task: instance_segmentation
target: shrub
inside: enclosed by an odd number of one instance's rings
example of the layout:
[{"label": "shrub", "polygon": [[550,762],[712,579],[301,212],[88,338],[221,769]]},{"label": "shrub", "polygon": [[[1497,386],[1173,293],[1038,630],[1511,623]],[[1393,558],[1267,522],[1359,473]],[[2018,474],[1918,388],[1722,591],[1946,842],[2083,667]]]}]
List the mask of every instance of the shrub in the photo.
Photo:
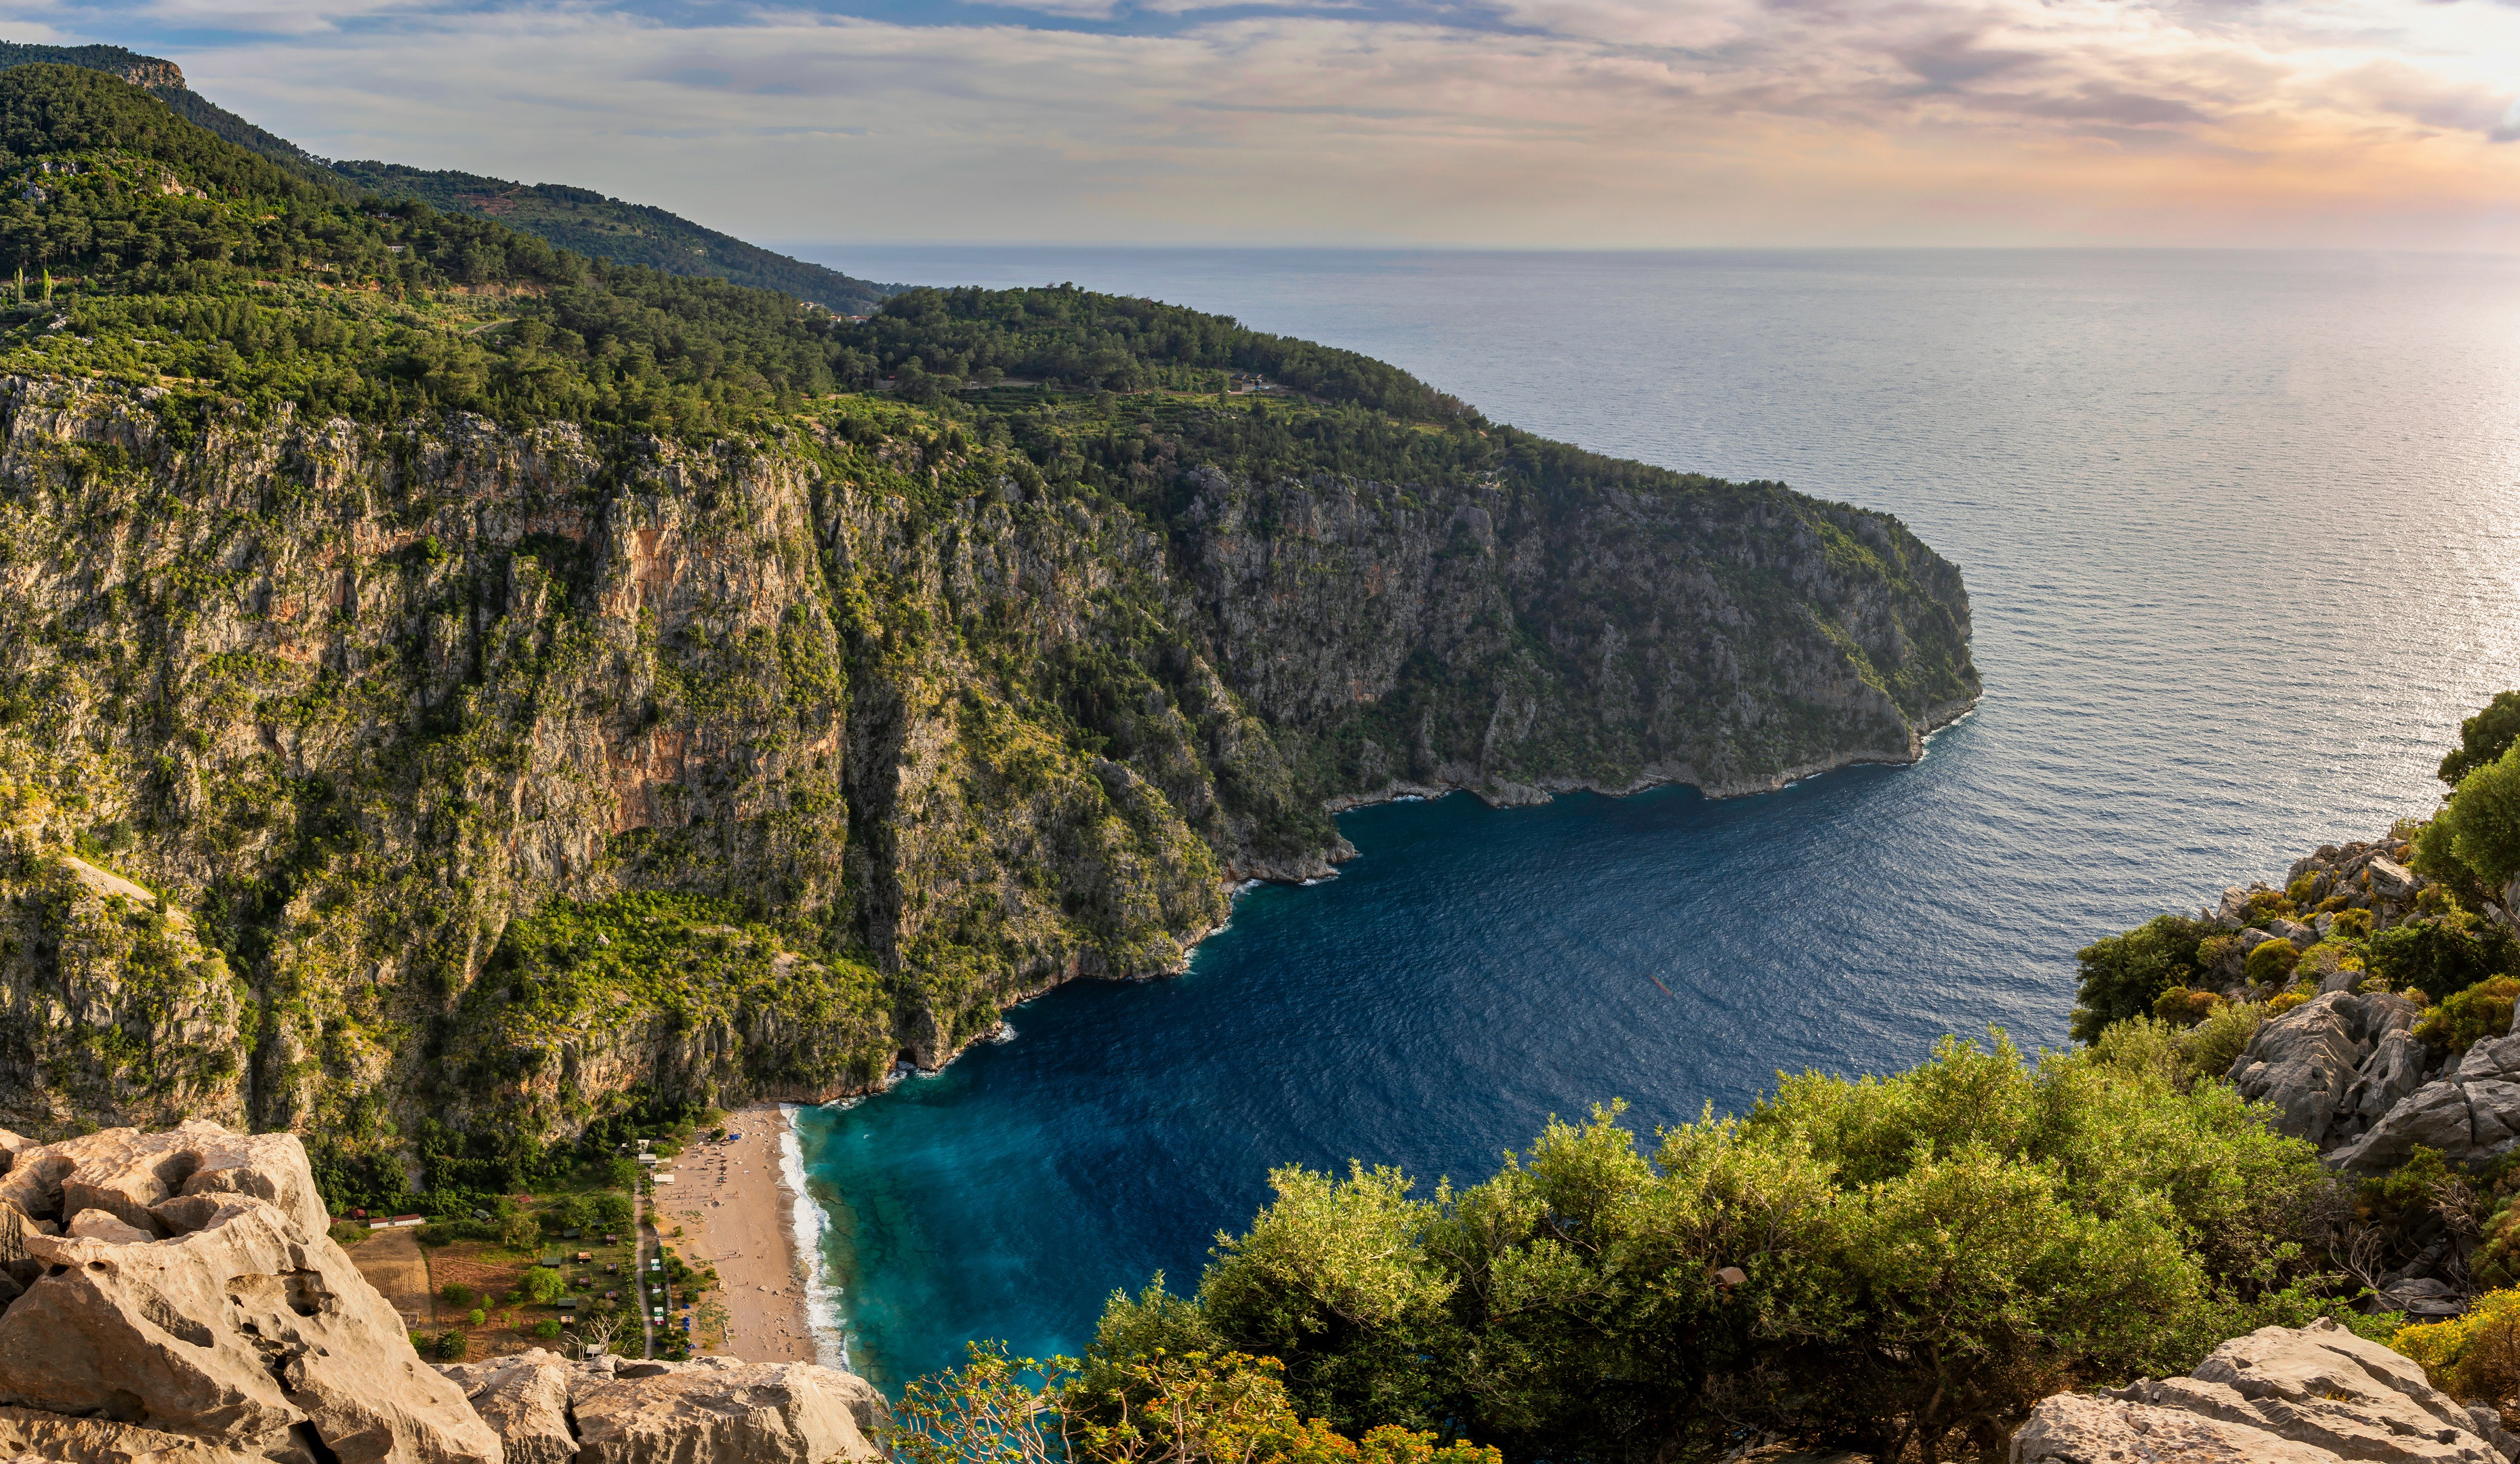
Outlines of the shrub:
[{"label": "shrub", "polygon": [[2163,990],[2196,977],[2199,944],[2218,930],[2205,922],[2175,915],[2161,915],[2136,929],[2098,940],[2078,952],[2080,983],[2071,1030],[2075,1039],[2092,1043],[2110,1024],[2148,1014]]},{"label": "shrub", "polygon": [[472,1287],[459,1282],[449,1282],[442,1287],[440,1295],[450,1304],[460,1308],[468,1307],[475,1301],[476,1294]]},{"label": "shrub", "polygon": [[530,1329],[532,1337],[547,1341],[557,1339],[562,1335],[562,1327],[557,1318],[547,1316],[536,1321]]},{"label": "shrub", "polygon": [[2286,888],[2285,896],[2297,906],[2306,906],[2320,900],[2329,883],[2329,875],[2315,870],[2306,873],[2292,881]]},{"label": "shrub", "polygon": [[2337,911],[2329,929],[2329,938],[2350,940],[2366,939],[2371,934],[2375,917],[2369,909],[2346,908]]},{"label": "shrub", "polygon": [[[2225,1337],[2277,1319],[2294,1326],[2322,1311],[2292,1232],[2323,1175],[2309,1145],[2274,1135],[2227,1083],[2172,1081],[2164,1058],[2186,1035],[2146,1018],[2091,1052],[2025,1063],[1999,1037],[1988,1047],[1946,1041],[1931,1062],[1892,1078],[1789,1077],[1748,1116],[1666,1129],[1649,1152],[1605,1110],[1582,1126],[1557,1123],[1485,1184],[1421,1199],[1394,1171],[1352,1168],[1344,1179],[1290,1168],[1272,1175],[1277,1198],[1242,1235],[1221,1241],[1197,1294],[1201,1321],[1227,1348],[1281,1359],[1293,1407],[1351,1433],[1381,1424],[1452,1430],[1531,1457],[1577,1459],[1710,1456],[1747,1428],[1862,1441],[1879,1459],[2002,1448],[2005,1430],[2038,1395],[2065,1387],[2185,1370]],[[1114,1326],[1148,1326],[1144,1298],[1114,1306]]]},{"label": "shrub", "polygon": [[2300,954],[2289,940],[2272,939],[2258,944],[2245,960],[2244,971],[2247,981],[2261,987],[2280,985],[2288,979],[2300,960]]},{"label": "shrub", "polygon": [[540,1304],[552,1304],[569,1295],[566,1283],[557,1270],[537,1266],[525,1272],[518,1286],[527,1302]]},{"label": "shrub", "polygon": [[2515,1001],[2520,1001],[2520,978],[2499,975],[2443,999],[2414,1029],[2414,1035],[2433,1048],[2462,1053],[2479,1040],[2505,1035],[2511,1029]]},{"label": "shrub", "polygon": [[342,1220],[330,1225],[328,1233],[335,1243],[345,1248],[359,1244],[368,1239],[373,1233],[365,1223],[357,1220]]},{"label": "shrub", "polygon": [[440,1333],[434,1340],[429,1352],[435,1359],[444,1362],[459,1362],[466,1358],[469,1343],[465,1332],[450,1329]]},{"label": "shrub", "polygon": [[2420,989],[2430,1000],[2439,1001],[2511,968],[2516,949],[2509,934],[2462,910],[2448,915],[2409,921],[2371,937],[2366,948],[2366,965],[2393,986]]},{"label": "shrub", "polygon": [[473,1327],[480,1327],[486,1324],[487,1316],[484,1310],[476,1307],[467,1312],[467,1325]]},{"label": "shrub", "polygon": [[2467,1313],[2448,1320],[2406,1327],[2391,1338],[2390,1347],[2421,1364],[2430,1382],[2459,1400],[2504,1407],[2520,1401],[2520,1290],[2502,1289],[2478,1297]]},{"label": "shrub", "polygon": [[2520,741],[2520,691],[2505,691],[2498,694],[2488,706],[2461,723],[2459,745],[2446,755],[2436,773],[2440,780],[2456,790],[2473,770],[2501,759],[2515,741]]},{"label": "shrub", "polygon": [[2265,1004],[2224,1002],[2207,1015],[2184,1038],[2184,1053],[2190,1070],[2199,1076],[2220,1077],[2228,1074],[2269,1014]]},{"label": "shrub", "polygon": [[2269,1019],[2278,1017],[2308,1002],[2315,993],[2297,988],[2278,993],[2264,1004],[2264,1016]]},{"label": "shrub", "polygon": [[2498,757],[2468,772],[2435,820],[2448,835],[2451,852],[2486,888],[2497,891],[2520,873],[2520,750],[2506,749]]},{"label": "shrub", "polygon": [[1464,1442],[1442,1443],[1435,1433],[1381,1425],[1350,1440],[1322,1419],[1302,1419],[1291,1402],[1277,1359],[1238,1353],[1161,1353],[1102,1360],[1122,1390],[1109,1397],[1095,1396],[1076,1383],[1068,1358],[1040,1363],[973,1344],[965,1367],[910,1384],[882,1441],[900,1464],[1005,1464],[1063,1457],[1077,1464],[1504,1464],[1501,1451]]},{"label": "shrub", "polygon": [[2154,1002],[2153,1015],[2160,1020],[2182,1027],[2193,1027],[2225,1002],[2223,997],[2211,991],[2194,990],[2182,985],[2174,985],[2163,992]]}]

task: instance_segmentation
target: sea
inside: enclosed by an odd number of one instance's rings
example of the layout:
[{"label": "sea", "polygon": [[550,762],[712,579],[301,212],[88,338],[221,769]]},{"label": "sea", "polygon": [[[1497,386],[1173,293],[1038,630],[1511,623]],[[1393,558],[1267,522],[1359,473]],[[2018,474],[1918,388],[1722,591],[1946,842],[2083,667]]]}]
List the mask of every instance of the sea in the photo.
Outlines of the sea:
[{"label": "sea", "polygon": [[1339,824],[1361,855],[1323,884],[1250,889],[1179,980],[1069,985],[1011,1013],[1012,1037],[862,1103],[798,1111],[795,1131],[828,1349],[887,1389],[958,1361],[974,1339],[1039,1357],[1082,1349],[1107,1297],[1150,1282],[1192,1290],[1219,1235],[1250,1221],[1278,1167],[1397,1166],[1422,1187],[1481,1180],[1549,1122],[1618,1101],[1639,1133],[1750,1106],[1781,1072],[1890,1073],[1998,1028],[2025,1051],[2065,1044],[2079,947],[2169,909],[2192,909],[2326,843],[2370,837],[2437,805],[2433,769],[2461,718],[2520,675],[2520,260],[2474,256],[2322,252],[2030,251],[1534,253],[1028,248],[830,248],[811,255],[876,280],[995,286],[1062,283],[1186,304],[1392,361],[1506,422],[1604,452],[1736,479],[1763,479],[1896,515],[1965,572],[1986,697],[1911,767],[1852,767],[1763,796],[1713,802],[1685,788],[1496,811],[1463,796],[1352,811]]}]

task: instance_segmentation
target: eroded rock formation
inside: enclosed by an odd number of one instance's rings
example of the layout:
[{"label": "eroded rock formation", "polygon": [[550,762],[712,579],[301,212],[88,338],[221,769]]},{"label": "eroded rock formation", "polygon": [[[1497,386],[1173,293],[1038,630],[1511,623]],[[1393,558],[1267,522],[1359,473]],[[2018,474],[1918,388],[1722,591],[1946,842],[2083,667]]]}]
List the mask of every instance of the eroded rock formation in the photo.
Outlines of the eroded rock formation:
[{"label": "eroded rock formation", "polygon": [[[241,1135],[203,1121],[162,1134],[112,1129],[55,1145],[11,1144],[0,1188],[0,1251],[9,1256],[9,1301],[0,1313],[0,1403],[30,1448],[94,1459],[159,1454],[215,1464],[218,1449],[305,1464],[500,1464],[500,1443],[455,1387],[418,1359],[396,1314],[332,1240],[300,1141],[291,1134]],[[158,1435],[191,1441],[179,1448],[154,1441]]]},{"label": "eroded rock formation", "polygon": [[2386,1461],[2390,1464],[2505,1464],[2520,1453],[2491,1410],[2470,1410],[2430,1386],[2415,1362],[2322,1319],[2301,1329],[2266,1328],[2221,1345],[2189,1377],[2146,1381],[2093,1395],[2059,1394],[2042,1401],[2012,1439],[2012,1464],[2127,1464],[2140,1460],[2179,1460],[2185,1464],[2333,1464],[2347,1460]]}]

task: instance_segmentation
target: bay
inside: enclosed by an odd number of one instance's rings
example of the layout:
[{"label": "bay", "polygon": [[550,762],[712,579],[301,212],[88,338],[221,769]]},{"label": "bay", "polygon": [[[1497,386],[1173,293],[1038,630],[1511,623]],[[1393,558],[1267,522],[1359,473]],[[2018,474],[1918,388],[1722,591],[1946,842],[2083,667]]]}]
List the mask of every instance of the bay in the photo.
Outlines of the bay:
[{"label": "bay", "polygon": [[1912,768],[1853,768],[1756,799],[1712,802],[1683,789],[1500,812],[1462,798],[1362,810],[1340,820],[1364,856],[1322,886],[1252,891],[1177,982],[1066,987],[1012,1014],[1015,1037],[865,1103],[799,1116],[807,1182],[831,1224],[819,1241],[852,1363],[886,1387],[955,1361],[972,1337],[1036,1354],[1081,1348],[1105,1294],[1161,1272],[1190,1287],[1216,1233],[1247,1222],[1276,1165],[1398,1164],[1422,1181],[1481,1179],[1548,1120],[1619,1098],[1642,1128],[1744,1107],[1782,1070],[1892,1072],[1994,1024],[2025,1046],[2063,1043],[2078,946],[2168,908],[2192,907],[2326,841],[2367,837],[2433,804],[2432,769],[2460,717],[2520,677],[2520,261],[2460,256],[2214,252],[1816,252],[1547,254],[889,247],[805,252],[872,278],[988,286],[1059,282],[1167,299],[1390,359],[1503,420],[1603,451],[1737,479],[1763,478],[1898,515],[1966,573],[1987,699]]}]

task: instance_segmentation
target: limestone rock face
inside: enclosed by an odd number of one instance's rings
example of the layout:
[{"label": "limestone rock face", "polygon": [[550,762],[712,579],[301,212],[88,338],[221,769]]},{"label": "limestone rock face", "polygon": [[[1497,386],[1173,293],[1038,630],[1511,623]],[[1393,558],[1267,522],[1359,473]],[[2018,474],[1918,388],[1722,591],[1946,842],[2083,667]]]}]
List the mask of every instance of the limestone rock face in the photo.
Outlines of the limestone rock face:
[{"label": "limestone rock face", "polygon": [[537,1349],[477,1363],[441,1366],[440,1372],[457,1385],[479,1417],[501,1439],[507,1464],[562,1464],[575,1457],[578,1445],[570,1411],[571,1386],[582,1368],[546,1350]]},{"label": "limestone rock face", "polygon": [[2504,1457],[2481,1431],[2478,1417],[2429,1385],[2413,1361],[2323,1319],[2302,1329],[2266,1328],[2223,1344],[2187,1378],[2144,1381],[2103,1395],[2058,1395],[2043,1400],[2012,1440],[2013,1464],[2086,1464],[2145,1459],[2321,1464],[2342,1460],[2387,1461],[2391,1464],[2503,1464]]},{"label": "limestone rock face", "polygon": [[204,1440],[102,1419],[68,1418],[23,1408],[0,1407],[0,1458],[68,1461],[72,1464],[265,1464],[261,1456],[245,1453]]},{"label": "limestone rock face", "polygon": [[2475,1043],[2448,1076],[2423,1086],[2383,1113],[2357,1141],[2329,1157],[2331,1163],[2352,1173],[2378,1172],[2404,1163],[2418,1145],[2435,1148],[2454,1165],[2495,1159],[2520,1145],[2520,1034]]},{"label": "limestone rock face", "polygon": [[873,1464],[883,1457],[867,1436],[886,1416],[880,1396],[870,1384],[850,1374],[807,1364],[749,1364],[713,1356],[685,1364],[628,1363],[612,1376],[587,1369],[570,1395],[579,1436],[578,1464],[678,1464],[700,1459],[712,1464],[832,1464],[844,1460]]},{"label": "limestone rock face", "polygon": [[195,1121],[164,1135],[115,1129],[20,1153],[0,1185],[0,1198],[35,1220],[66,1221],[64,1235],[22,1232],[18,1245],[46,1268],[0,1314],[0,1405],[126,1424],[275,1459],[368,1464],[501,1464],[501,1444],[453,1385],[419,1360],[396,1314],[331,1239],[301,1145],[293,1135],[242,1135]]},{"label": "limestone rock face", "polygon": [[509,1464],[875,1464],[884,1456],[871,1441],[889,1420],[889,1410],[875,1387],[851,1373],[805,1364],[754,1364],[718,1356],[678,1363],[603,1358],[580,1363],[539,1350],[478,1363],[440,1367],[501,1438]]},{"label": "limestone rock face", "polygon": [[2277,1130],[2318,1143],[2325,1139],[2358,1077],[2367,1051],[2362,1039],[2367,1008],[2384,1020],[2395,1013],[2379,1003],[2403,1001],[2391,996],[2361,997],[2341,992],[2324,993],[2261,1027],[2231,1075],[2244,1097],[2275,1105]]}]

